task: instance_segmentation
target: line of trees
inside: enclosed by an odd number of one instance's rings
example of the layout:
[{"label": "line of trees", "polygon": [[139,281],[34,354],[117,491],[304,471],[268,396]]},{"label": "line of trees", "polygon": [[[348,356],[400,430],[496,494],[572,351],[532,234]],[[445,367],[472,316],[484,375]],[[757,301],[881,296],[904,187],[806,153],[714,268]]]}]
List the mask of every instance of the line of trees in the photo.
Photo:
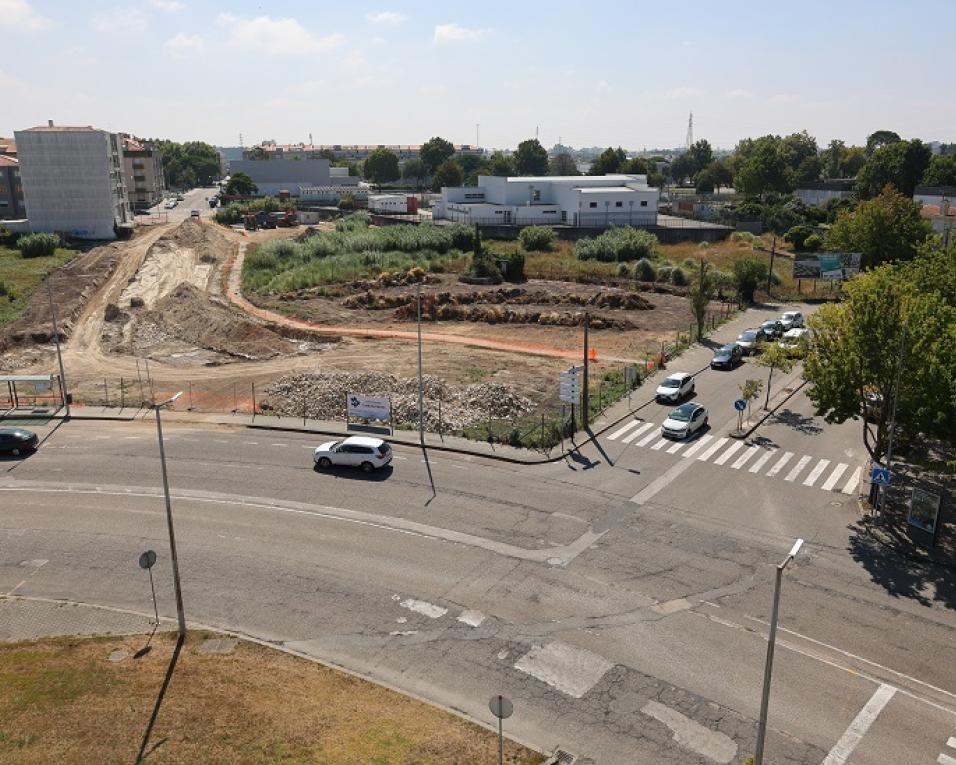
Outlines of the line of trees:
[{"label": "line of trees", "polygon": [[207,143],[199,141],[179,143],[163,139],[151,139],[146,142],[162,152],[163,171],[166,187],[170,189],[187,189],[211,184],[221,176],[222,170],[219,152],[215,147]]}]

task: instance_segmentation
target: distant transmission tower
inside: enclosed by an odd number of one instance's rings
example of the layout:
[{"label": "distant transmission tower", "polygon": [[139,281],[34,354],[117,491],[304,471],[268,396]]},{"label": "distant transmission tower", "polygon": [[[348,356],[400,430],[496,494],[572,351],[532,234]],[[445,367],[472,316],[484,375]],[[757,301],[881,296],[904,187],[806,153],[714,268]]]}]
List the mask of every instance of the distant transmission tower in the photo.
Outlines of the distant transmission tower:
[{"label": "distant transmission tower", "polygon": [[685,148],[689,150],[692,145],[694,141],[693,134],[693,114],[694,113],[690,112],[688,123],[685,145]]}]

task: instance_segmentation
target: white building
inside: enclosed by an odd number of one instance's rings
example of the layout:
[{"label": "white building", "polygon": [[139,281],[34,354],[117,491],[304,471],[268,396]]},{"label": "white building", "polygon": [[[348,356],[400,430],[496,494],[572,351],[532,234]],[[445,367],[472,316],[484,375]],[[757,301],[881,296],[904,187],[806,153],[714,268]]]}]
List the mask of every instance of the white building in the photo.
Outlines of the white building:
[{"label": "white building", "polygon": [[237,160],[229,162],[231,174],[243,173],[249,176],[256,185],[258,196],[276,196],[283,191],[288,191],[292,197],[300,197],[304,187],[358,186],[359,178],[348,175],[348,168],[331,167],[328,160],[320,158],[314,159],[307,158],[298,160],[281,161],[265,159]]},{"label": "white building", "polygon": [[829,179],[822,181],[800,183],[795,190],[795,196],[808,206],[821,207],[831,199],[853,196],[854,191],[855,179]]},{"label": "white building", "polygon": [[90,127],[55,127],[51,120],[48,125],[15,132],[24,201],[31,231],[50,232],[81,239],[115,239],[115,227],[132,227],[127,191],[124,181],[122,140],[118,135]]},{"label": "white building", "polygon": [[599,228],[614,225],[654,225],[657,221],[659,190],[648,185],[646,176],[616,174],[601,176],[561,176],[513,177],[479,176],[477,187],[446,187],[442,189],[441,200],[433,204],[433,217],[469,223],[513,225],[556,224]]},{"label": "white building", "polygon": [[368,208],[369,212],[386,214],[391,213],[401,213],[403,214],[408,212],[408,199],[407,195],[401,194],[378,194],[368,196]]}]

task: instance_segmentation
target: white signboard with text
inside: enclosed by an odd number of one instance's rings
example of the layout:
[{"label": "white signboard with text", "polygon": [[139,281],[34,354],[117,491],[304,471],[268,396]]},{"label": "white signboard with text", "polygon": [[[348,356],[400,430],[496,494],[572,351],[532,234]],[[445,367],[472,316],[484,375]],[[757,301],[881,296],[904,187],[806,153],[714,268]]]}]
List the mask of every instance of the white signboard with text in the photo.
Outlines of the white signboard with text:
[{"label": "white signboard with text", "polygon": [[353,418],[386,421],[391,421],[391,406],[390,399],[386,397],[350,393],[346,395],[347,409],[347,418]]}]

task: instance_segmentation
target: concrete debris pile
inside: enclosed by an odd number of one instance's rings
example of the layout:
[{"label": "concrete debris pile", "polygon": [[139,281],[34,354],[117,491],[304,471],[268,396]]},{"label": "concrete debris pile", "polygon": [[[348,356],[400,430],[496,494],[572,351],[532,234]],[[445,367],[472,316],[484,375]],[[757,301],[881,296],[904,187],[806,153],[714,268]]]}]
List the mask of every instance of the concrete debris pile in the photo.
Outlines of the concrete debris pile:
[{"label": "concrete debris pile", "polygon": [[[400,378],[382,372],[323,372],[287,375],[276,380],[266,389],[266,405],[282,414],[328,420],[344,420],[346,413],[345,396],[349,393],[390,397],[394,423],[418,423],[418,387],[416,378]],[[439,400],[441,404],[441,426],[444,431],[455,431],[493,419],[512,419],[530,412],[535,408],[533,402],[506,385],[495,382],[484,382],[461,387],[451,386],[438,377],[426,375],[423,379],[425,406],[425,428],[433,431],[439,428]]]}]

